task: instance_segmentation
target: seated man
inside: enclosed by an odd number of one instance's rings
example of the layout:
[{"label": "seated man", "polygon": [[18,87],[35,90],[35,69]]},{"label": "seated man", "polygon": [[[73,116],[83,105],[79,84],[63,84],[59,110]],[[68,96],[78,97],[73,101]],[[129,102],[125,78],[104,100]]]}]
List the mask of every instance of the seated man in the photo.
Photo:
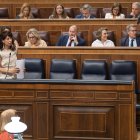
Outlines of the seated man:
[{"label": "seated man", "polygon": [[128,26],[127,24],[126,31],[128,35],[128,36],[125,37],[121,39],[121,46],[134,47],[140,47],[140,37],[137,37],[137,29],[136,25],[132,24],[129,24]]},{"label": "seated man", "polygon": [[140,24],[140,15],[137,21],[137,24]]},{"label": "seated man", "polygon": [[80,9],[81,13],[81,14],[76,16],[75,18],[80,19],[88,19],[95,18],[95,16],[91,14],[92,7],[88,4],[83,5]]},{"label": "seated man", "polygon": [[130,15],[127,16],[127,18],[136,18],[140,17],[140,2],[136,2],[132,3],[132,13],[131,11]]},{"label": "seated man", "polygon": [[83,39],[79,36],[78,35],[78,29],[76,25],[73,25],[69,27],[69,30],[68,35],[62,35],[59,39],[56,45],[57,46],[64,46],[68,47],[81,46],[85,46],[85,40]]}]

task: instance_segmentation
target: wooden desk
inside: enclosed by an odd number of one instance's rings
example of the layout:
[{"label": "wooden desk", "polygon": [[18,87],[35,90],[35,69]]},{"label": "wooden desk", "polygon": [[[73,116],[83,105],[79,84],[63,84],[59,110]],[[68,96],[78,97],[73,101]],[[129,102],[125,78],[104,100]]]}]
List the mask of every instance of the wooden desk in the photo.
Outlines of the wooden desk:
[{"label": "wooden desk", "polygon": [[120,81],[84,81],[70,80],[66,81],[60,80],[32,80],[0,80],[0,111],[4,110],[8,108],[12,108],[16,109],[21,117],[21,121],[25,122],[29,126],[25,134],[25,140],[65,140],[63,139],[77,140],[81,139],[86,140],[90,139],[93,140],[135,140],[135,108],[134,87],[133,83],[125,81],[124,82]]}]

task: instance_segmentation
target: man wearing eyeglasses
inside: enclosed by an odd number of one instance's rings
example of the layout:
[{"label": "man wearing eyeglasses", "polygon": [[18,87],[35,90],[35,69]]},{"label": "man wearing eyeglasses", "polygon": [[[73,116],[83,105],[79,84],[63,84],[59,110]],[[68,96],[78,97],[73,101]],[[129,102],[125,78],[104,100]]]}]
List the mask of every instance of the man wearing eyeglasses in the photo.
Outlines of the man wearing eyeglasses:
[{"label": "man wearing eyeglasses", "polygon": [[140,38],[137,34],[137,26],[133,24],[130,24],[126,26],[126,28],[127,36],[121,39],[121,46],[132,47],[140,47]]}]

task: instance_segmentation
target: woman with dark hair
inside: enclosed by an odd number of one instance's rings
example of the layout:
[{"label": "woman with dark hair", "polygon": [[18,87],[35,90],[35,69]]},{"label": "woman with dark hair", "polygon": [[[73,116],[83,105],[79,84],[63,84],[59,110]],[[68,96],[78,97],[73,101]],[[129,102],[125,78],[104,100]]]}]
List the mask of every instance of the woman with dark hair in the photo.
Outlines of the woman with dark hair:
[{"label": "woman with dark hair", "polygon": [[[0,30],[0,34],[4,32],[11,32],[11,27],[9,26],[1,26]],[[14,39],[14,43],[16,47],[19,47],[19,43],[17,42],[18,41]]]},{"label": "woman with dark hair", "polygon": [[28,3],[24,3],[21,8],[20,10],[20,14],[18,15],[17,15],[16,19],[33,19],[34,17],[31,11],[31,7]]},{"label": "woman with dark hair", "polygon": [[11,32],[5,32],[1,33],[1,39],[0,54],[0,79],[12,79],[16,78],[16,73],[19,73],[20,69],[19,71],[19,68],[16,68],[16,62],[17,58],[16,53],[17,55],[16,45],[15,47],[13,37]]},{"label": "woman with dark hair", "polygon": [[69,17],[68,17],[66,12],[65,11],[64,6],[63,6],[60,4],[56,5],[56,6],[53,11],[52,15],[49,16],[49,19],[69,19]]},{"label": "woman with dark hair", "polygon": [[114,45],[115,47],[114,42],[112,42],[112,41],[107,39],[108,37],[108,29],[106,28],[100,28],[97,32],[96,34],[97,38],[92,44],[91,46],[94,47],[114,47]]},{"label": "woman with dark hair", "polygon": [[111,9],[111,13],[106,13],[105,18],[106,19],[124,19],[125,17],[125,15],[121,13],[122,11],[122,7],[120,3],[114,3]]}]

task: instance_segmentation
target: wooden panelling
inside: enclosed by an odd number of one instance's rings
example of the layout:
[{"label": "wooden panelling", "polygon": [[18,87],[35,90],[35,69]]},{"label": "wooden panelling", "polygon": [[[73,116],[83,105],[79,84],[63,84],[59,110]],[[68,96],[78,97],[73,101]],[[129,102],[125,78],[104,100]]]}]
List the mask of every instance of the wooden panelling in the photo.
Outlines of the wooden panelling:
[{"label": "wooden panelling", "polygon": [[[89,82],[87,81],[80,83],[80,79],[76,84],[74,79],[73,88],[71,88],[72,80],[70,84],[67,80],[67,84],[65,86],[65,79],[62,84],[57,81],[53,80],[49,83],[49,80],[42,80],[39,85],[37,80],[30,81],[26,80],[15,81],[17,80],[9,81],[7,79],[7,83],[0,80],[0,96],[2,91],[10,91],[15,94],[11,97],[7,94],[6,94],[4,99],[2,95],[0,98],[0,112],[8,108],[12,108],[17,110],[18,114],[21,118],[21,120],[27,124],[28,128],[24,133],[24,140],[62,140],[66,139],[71,140],[78,140],[80,139],[85,140],[89,139],[94,140],[125,140],[126,137],[129,140],[134,140],[135,136],[135,109],[134,86],[132,82],[117,82],[112,84],[104,81]],[[131,98],[116,98],[121,94],[126,94]],[[94,93],[97,94],[94,99]],[[35,96],[37,92],[38,96]],[[47,99],[43,98],[47,96]],[[26,95],[29,94],[29,97]],[[13,90],[13,86],[15,87]],[[108,88],[105,87],[108,86]]]}]

